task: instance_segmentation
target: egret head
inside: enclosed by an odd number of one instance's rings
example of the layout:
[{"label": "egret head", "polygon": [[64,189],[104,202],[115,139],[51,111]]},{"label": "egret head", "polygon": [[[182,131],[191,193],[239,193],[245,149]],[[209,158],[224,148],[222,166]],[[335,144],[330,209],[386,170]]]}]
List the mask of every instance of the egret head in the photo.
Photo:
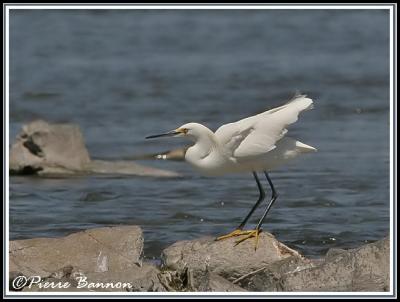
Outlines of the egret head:
[{"label": "egret head", "polygon": [[210,131],[208,128],[200,124],[196,123],[187,123],[174,130],[164,133],[156,135],[147,136],[146,139],[153,138],[168,136],[179,137],[187,137],[190,139],[195,139],[201,136],[204,132],[205,134],[207,130]]}]

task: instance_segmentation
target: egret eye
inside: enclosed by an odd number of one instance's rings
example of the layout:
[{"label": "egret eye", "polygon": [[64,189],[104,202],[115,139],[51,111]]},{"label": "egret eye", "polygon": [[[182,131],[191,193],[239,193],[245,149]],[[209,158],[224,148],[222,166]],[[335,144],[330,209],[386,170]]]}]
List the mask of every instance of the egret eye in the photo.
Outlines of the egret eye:
[{"label": "egret eye", "polygon": [[183,128],[182,131],[185,135],[188,133],[189,129],[185,128]]}]

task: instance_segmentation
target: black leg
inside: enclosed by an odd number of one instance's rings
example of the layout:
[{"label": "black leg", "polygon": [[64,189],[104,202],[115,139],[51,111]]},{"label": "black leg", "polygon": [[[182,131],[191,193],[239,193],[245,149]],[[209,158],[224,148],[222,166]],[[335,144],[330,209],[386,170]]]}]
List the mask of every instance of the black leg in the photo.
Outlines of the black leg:
[{"label": "black leg", "polygon": [[255,210],[259,205],[265,198],[265,193],[264,191],[257,175],[256,172],[253,172],[254,177],[256,181],[259,191],[259,197],[256,203],[250,211],[246,217],[239,226],[238,229],[243,229],[243,228]]},{"label": "black leg", "polygon": [[258,230],[260,229],[265,219],[265,218],[269,211],[276,199],[277,199],[278,195],[269,176],[267,172],[264,171],[264,173],[267,179],[272,191],[272,196],[269,204],[261,219],[260,220],[257,225],[256,228]]},{"label": "black leg", "polygon": [[239,226],[237,230],[234,231],[227,235],[219,237],[215,240],[220,240],[236,236],[240,236],[245,235],[245,237],[235,241],[235,246],[242,242],[250,238],[255,237],[255,251],[258,245],[259,239],[259,234],[262,232],[261,227],[264,220],[269,211],[276,199],[277,199],[278,195],[269,176],[267,172],[263,171],[267,179],[272,191],[272,196],[267,208],[259,222],[254,230],[245,231],[241,230],[254,211],[259,205],[261,201],[265,199],[265,193],[263,189],[257,176],[256,172],[252,172],[255,178],[260,192],[260,196],[258,200],[244,220]]}]

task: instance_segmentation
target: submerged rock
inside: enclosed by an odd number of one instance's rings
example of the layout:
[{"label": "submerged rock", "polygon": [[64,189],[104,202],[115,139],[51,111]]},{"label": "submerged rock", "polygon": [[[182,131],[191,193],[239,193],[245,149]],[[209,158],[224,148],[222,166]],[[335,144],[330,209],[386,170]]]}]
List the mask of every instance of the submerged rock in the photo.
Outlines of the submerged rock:
[{"label": "submerged rock", "polygon": [[180,161],[184,161],[186,152],[189,147],[181,147],[183,148],[179,148],[171,150],[167,150],[167,151],[150,154],[146,154],[130,156],[125,158],[125,159],[134,160],[145,160],[154,159],[161,160]]},{"label": "submerged rock", "polygon": [[121,174],[146,176],[169,177],[175,177],[180,175],[175,172],[152,168],[137,164],[131,161],[109,161],[91,160],[90,156],[85,145],[83,137],[79,127],[73,124],[51,124],[41,120],[37,120],[23,126],[21,132],[12,146],[10,152],[10,174],[17,174],[61,175],[71,175],[92,173]]},{"label": "submerged rock", "polygon": [[186,152],[189,147],[183,147],[185,148],[180,148],[167,151],[159,153],[154,155],[154,158],[158,159],[167,160],[180,161],[184,161]]},{"label": "submerged rock", "polygon": [[86,166],[86,170],[92,172],[90,173],[107,174],[114,173],[119,174],[145,176],[170,177],[175,177],[180,175],[174,172],[150,167],[146,166],[140,165],[131,161],[110,161],[98,160],[94,160]]}]

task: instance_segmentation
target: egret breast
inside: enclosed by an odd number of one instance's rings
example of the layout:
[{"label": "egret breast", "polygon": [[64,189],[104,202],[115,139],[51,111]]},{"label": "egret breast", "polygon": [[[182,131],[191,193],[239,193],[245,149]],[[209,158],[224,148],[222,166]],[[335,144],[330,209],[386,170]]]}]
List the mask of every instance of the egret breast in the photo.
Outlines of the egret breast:
[{"label": "egret breast", "polygon": [[234,165],[229,159],[217,150],[213,150],[204,156],[199,156],[189,148],[185,156],[185,160],[189,163],[200,173],[207,176],[216,176],[225,174],[230,173]]}]

